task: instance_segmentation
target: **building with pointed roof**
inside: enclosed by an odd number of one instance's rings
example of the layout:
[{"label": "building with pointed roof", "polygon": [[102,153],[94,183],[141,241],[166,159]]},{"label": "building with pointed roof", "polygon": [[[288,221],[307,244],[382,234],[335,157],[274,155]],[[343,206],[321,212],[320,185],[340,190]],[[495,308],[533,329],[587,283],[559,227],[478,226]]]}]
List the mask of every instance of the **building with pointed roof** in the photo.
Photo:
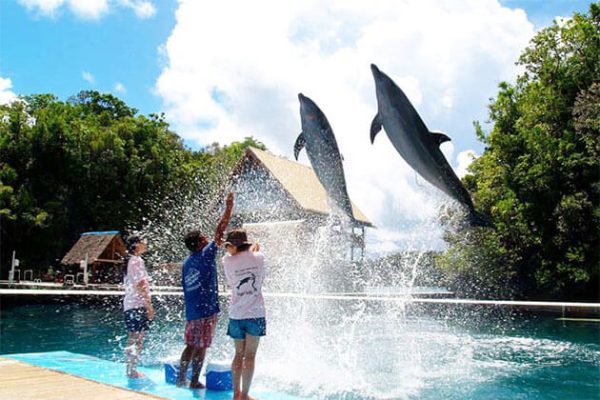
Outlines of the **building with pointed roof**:
[{"label": "building with pointed roof", "polygon": [[105,231],[101,232],[86,232],[81,235],[79,239],[63,258],[60,264],[78,269],[81,262],[86,260],[91,271],[90,278],[90,282],[98,282],[113,281],[120,282],[122,275],[122,269],[124,261],[124,257],[127,253],[125,244],[118,231]]},{"label": "building with pointed roof", "polygon": [[[236,194],[236,200],[232,224],[244,227],[257,233],[263,243],[268,232],[277,235],[303,236],[300,240],[306,240],[307,235],[315,234],[312,230],[329,223],[338,215],[324,188],[311,167],[275,155],[269,152],[250,147],[245,152],[230,174],[225,188],[219,194],[219,198],[223,198],[224,192],[233,190]],[[357,206],[352,202],[353,218],[346,227],[349,259],[353,260],[364,257],[364,244],[365,228],[374,226]]]}]

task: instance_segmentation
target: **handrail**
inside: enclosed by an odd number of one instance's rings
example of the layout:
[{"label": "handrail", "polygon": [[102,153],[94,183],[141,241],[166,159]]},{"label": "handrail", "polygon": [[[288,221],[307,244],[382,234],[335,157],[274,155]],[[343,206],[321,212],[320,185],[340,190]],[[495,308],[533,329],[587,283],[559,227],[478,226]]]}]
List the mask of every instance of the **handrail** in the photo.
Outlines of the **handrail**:
[{"label": "handrail", "polygon": [[[467,299],[445,298],[421,298],[363,295],[347,295],[292,293],[269,292],[264,294],[265,297],[284,298],[292,298],[312,300],[345,300],[354,301],[358,300],[406,303],[441,304],[472,305],[501,306],[548,307],[564,308],[564,307],[600,309],[600,303],[578,302],[523,301],[503,300],[487,300]],[[68,295],[111,296],[119,296],[124,295],[124,290],[81,290],[73,289],[69,290],[61,289],[0,289],[0,295]],[[170,291],[162,290],[157,291],[152,291],[152,296],[183,296],[183,292],[174,290]],[[230,293],[220,293],[221,296],[230,296]]]}]

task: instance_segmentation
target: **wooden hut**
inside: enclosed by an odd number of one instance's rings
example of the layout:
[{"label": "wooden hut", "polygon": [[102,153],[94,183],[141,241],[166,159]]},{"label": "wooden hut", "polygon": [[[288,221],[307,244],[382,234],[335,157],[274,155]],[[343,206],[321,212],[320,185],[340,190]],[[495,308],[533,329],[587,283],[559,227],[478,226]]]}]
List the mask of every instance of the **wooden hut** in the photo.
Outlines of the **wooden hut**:
[{"label": "wooden hut", "polygon": [[[221,200],[225,192],[232,190],[236,193],[235,209],[232,224],[244,227],[263,243],[275,240],[284,236],[297,242],[305,241],[316,234],[315,229],[327,223],[335,213],[327,194],[311,167],[274,155],[269,152],[249,147],[231,172],[226,187],[218,194]],[[353,218],[349,226],[345,224],[345,238],[343,242],[350,260],[363,259],[365,248],[365,227],[374,227],[366,216],[352,203]],[[341,235],[342,224],[337,228]]]},{"label": "wooden hut", "polygon": [[83,233],[79,239],[66,255],[62,259],[61,264],[73,268],[78,271],[82,261],[87,259],[90,283],[121,283],[123,275],[122,268],[124,263],[123,258],[126,254],[126,246],[118,231],[106,231],[102,232],[89,232]]}]

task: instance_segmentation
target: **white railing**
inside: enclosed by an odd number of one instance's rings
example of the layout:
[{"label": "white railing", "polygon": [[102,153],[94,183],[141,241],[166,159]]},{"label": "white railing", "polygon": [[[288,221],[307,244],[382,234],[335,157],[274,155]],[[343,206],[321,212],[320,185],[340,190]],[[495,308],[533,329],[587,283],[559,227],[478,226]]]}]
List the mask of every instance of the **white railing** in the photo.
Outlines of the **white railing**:
[{"label": "white railing", "polygon": [[[578,302],[521,301],[503,300],[488,300],[445,298],[417,298],[379,295],[358,294],[316,294],[294,293],[264,293],[264,297],[281,298],[288,298],[312,300],[368,301],[406,303],[429,304],[479,305],[490,306],[534,307],[551,308],[575,308],[600,309],[600,303]],[[0,295],[54,295],[59,296],[64,295],[95,296],[124,296],[124,290],[97,290],[73,289],[69,290],[59,289],[0,289]],[[168,290],[158,290],[152,291],[152,296],[184,296],[180,288],[173,287]],[[221,296],[229,296],[229,293],[220,293]]]}]

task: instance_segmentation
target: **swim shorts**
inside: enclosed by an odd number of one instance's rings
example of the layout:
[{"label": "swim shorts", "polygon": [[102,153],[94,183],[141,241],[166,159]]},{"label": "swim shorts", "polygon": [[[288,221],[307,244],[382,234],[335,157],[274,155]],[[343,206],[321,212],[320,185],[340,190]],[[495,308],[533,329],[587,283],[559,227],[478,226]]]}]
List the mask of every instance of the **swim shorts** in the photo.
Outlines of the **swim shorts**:
[{"label": "swim shorts", "polygon": [[266,318],[252,318],[250,319],[240,319],[242,320],[229,319],[227,335],[237,340],[244,340],[247,334],[253,336],[266,336]]},{"label": "swim shorts", "polygon": [[146,308],[142,308],[133,309],[125,310],[125,324],[128,332],[136,333],[143,332],[149,330],[149,322]]},{"label": "swim shorts", "polygon": [[185,344],[189,346],[206,348],[211,346],[212,341],[217,323],[218,323],[218,314],[215,314],[209,317],[190,321],[186,321],[184,338],[185,340]]}]

